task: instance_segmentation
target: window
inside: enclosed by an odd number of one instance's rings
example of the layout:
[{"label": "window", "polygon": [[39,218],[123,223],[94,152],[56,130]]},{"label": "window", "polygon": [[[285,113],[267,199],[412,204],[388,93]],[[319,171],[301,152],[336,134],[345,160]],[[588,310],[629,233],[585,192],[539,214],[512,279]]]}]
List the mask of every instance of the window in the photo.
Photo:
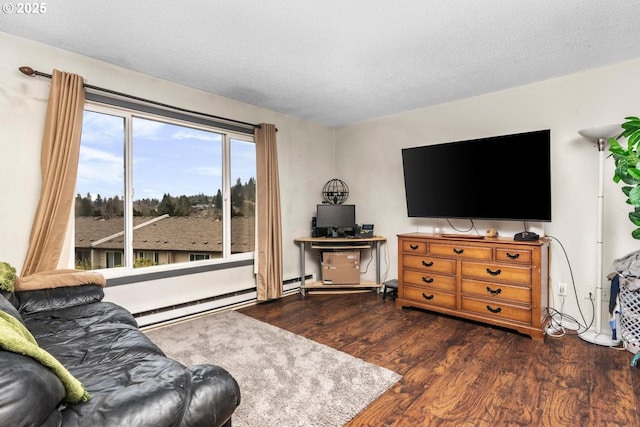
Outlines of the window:
[{"label": "window", "polygon": [[135,258],[134,263],[135,268],[148,266],[159,265],[159,252],[147,251],[138,251]]},{"label": "window", "polygon": [[122,266],[122,258],[123,254],[122,252],[106,251],[106,268],[113,268]]},{"label": "window", "polygon": [[206,260],[210,259],[210,254],[200,253],[192,253],[194,254],[190,254],[190,260],[191,262],[196,261]]},{"label": "window", "polygon": [[79,269],[87,269],[91,268],[91,252],[87,250],[83,250],[79,249],[76,252],[76,268]]},{"label": "window", "polygon": [[252,256],[255,245],[256,158],[253,136],[202,124],[114,107],[88,103],[84,113],[75,202],[75,242],[76,268],[89,269],[122,267],[141,268],[209,259],[222,260]]}]

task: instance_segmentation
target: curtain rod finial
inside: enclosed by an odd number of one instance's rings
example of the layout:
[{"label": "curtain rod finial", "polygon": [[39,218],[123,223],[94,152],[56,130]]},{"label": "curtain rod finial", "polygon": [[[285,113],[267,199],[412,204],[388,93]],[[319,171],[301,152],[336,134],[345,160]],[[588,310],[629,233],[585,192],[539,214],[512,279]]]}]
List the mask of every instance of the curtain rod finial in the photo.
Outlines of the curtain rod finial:
[{"label": "curtain rod finial", "polygon": [[21,66],[20,68],[19,66],[19,71],[26,75],[30,76],[34,76],[35,74],[35,70],[28,66]]}]

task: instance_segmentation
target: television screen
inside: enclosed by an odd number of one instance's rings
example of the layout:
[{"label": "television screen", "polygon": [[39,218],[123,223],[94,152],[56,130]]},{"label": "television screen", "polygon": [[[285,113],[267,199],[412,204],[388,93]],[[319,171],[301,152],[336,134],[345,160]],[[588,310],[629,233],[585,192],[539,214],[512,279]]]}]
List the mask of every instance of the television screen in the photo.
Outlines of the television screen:
[{"label": "television screen", "polygon": [[551,175],[550,152],[550,129],[530,132],[402,149],[402,155],[408,217],[455,218],[540,221],[551,221]]},{"label": "television screen", "polygon": [[356,224],[355,215],[355,205],[348,205],[342,204],[338,205],[330,204],[317,204],[316,227],[321,228],[354,228]]}]

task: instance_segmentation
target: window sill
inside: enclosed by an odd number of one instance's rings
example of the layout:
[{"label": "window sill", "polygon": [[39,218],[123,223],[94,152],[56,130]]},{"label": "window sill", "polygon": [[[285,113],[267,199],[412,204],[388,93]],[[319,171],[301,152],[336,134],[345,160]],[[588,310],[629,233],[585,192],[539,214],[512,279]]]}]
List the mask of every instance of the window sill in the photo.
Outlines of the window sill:
[{"label": "window sill", "polygon": [[115,268],[96,270],[104,275],[107,280],[107,287],[123,285],[140,282],[181,276],[244,266],[255,264],[253,253],[246,254],[240,254],[223,260],[219,259],[215,260],[197,261],[182,263],[140,268]]}]

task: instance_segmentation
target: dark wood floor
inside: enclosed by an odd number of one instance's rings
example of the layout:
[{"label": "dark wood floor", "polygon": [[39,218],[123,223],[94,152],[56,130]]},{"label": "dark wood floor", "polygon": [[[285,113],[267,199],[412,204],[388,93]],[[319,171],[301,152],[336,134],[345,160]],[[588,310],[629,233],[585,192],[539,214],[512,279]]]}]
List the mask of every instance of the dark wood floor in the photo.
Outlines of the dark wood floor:
[{"label": "dark wood floor", "polygon": [[276,301],[243,308],[240,312],[399,373],[404,377],[350,422],[349,426],[640,426],[640,369],[630,367],[632,353],[589,344],[574,336],[559,338],[545,337],[545,343],[534,342],[528,337],[501,329],[422,311],[396,308],[393,301],[371,292],[367,293],[320,295],[292,295]]}]

